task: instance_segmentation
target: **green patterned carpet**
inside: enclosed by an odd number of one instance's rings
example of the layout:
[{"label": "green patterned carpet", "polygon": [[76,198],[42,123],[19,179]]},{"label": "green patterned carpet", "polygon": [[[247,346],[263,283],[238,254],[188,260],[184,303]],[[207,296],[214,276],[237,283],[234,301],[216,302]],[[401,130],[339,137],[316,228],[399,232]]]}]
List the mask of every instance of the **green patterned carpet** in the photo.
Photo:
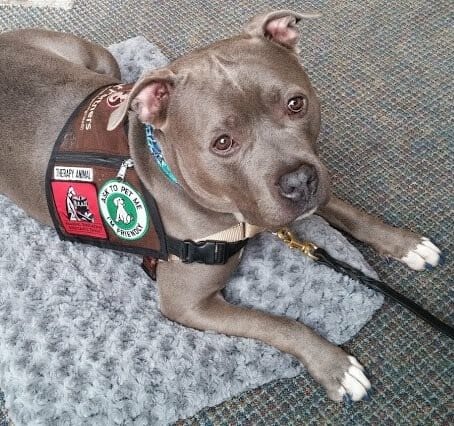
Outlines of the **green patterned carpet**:
[{"label": "green patterned carpet", "polygon": [[[13,7],[0,7],[0,31],[27,26],[45,27],[76,33],[107,46],[135,35],[144,35],[159,46],[168,57],[174,58],[196,47],[237,32],[245,20],[258,12],[275,8],[288,8],[301,11],[318,10],[324,14],[322,20],[302,22],[302,59],[322,99],[322,133],[320,139],[321,152],[333,174],[336,194],[398,226],[404,226],[429,236],[442,248],[447,257],[446,264],[431,272],[418,273],[410,271],[393,261],[388,263],[360,244],[362,251],[384,280],[446,320],[453,322],[452,262],[453,124],[452,120],[453,88],[453,24],[452,2],[445,0],[435,2],[418,0],[394,2],[380,1],[228,1],[115,1],[101,0],[86,2],[76,0],[71,10]],[[372,400],[349,407],[329,402],[318,385],[306,374],[291,379],[274,382],[243,394],[216,407],[206,409],[180,424],[189,425],[289,425],[293,424],[334,425],[446,425],[454,423],[452,343],[393,303],[388,303],[346,348],[366,365],[374,389]]]}]

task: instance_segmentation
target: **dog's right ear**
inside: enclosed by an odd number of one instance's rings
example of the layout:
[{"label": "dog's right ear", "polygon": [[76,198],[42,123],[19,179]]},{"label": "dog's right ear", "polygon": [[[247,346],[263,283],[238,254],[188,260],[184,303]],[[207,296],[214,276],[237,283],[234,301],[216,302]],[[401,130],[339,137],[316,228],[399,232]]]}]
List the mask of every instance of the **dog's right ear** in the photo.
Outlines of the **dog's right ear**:
[{"label": "dog's right ear", "polygon": [[316,13],[308,14],[302,14],[288,10],[278,10],[256,16],[247,23],[244,28],[244,32],[254,37],[265,37],[293,51],[297,52],[297,44],[299,40],[299,31],[296,24],[303,18],[317,18],[322,15]]},{"label": "dog's right ear", "polygon": [[107,130],[111,131],[118,127],[123,121],[129,110],[135,111],[140,121],[146,124],[151,124],[158,129],[163,125],[166,119],[169,100],[175,81],[175,74],[167,68],[163,68],[147,73],[140,78],[133,87],[127,99],[121,103],[119,107],[113,111],[108,121]]}]

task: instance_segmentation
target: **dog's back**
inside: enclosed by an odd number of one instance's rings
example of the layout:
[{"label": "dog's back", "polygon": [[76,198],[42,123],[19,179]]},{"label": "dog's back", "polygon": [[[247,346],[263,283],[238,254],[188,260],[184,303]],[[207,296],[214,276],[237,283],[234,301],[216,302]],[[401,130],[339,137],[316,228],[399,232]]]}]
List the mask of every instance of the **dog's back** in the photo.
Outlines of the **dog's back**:
[{"label": "dog's back", "polygon": [[[0,109],[0,120],[2,127],[0,134],[0,192],[6,195],[42,222],[49,222],[46,203],[43,199],[45,170],[54,143],[65,122],[80,102],[92,92],[101,86],[117,82],[119,78],[118,66],[112,56],[105,49],[71,35],[36,29],[8,32],[0,35],[0,92],[1,96]],[[35,199],[30,199],[30,194],[36,194]]]}]

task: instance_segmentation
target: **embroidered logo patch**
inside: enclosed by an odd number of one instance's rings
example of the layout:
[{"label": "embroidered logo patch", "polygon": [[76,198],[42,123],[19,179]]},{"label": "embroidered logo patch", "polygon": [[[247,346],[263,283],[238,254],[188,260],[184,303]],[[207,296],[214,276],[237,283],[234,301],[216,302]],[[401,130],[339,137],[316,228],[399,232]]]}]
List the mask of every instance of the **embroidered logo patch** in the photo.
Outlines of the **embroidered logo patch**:
[{"label": "embroidered logo patch", "polygon": [[141,195],[128,183],[117,180],[109,180],[103,184],[99,192],[98,198],[101,214],[104,220],[107,224],[119,238],[127,240],[137,240],[145,236],[149,226],[149,214],[145,203]]},{"label": "embroidered logo patch", "polygon": [[103,90],[93,99],[90,102],[83,114],[80,126],[80,130],[90,131],[92,128],[94,123],[93,122],[96,110],[103,100],[107,98],[107,103],[111,108],[115,108],[119,106],[128,96],[128,92],[123,90],[123,85],[119,85],[111,86],[107,87]]},{"label": "embroidered logo patch", "polygon": [[117,108],[120,104],[128,98],[129,92],[130,91],[116,91],[118,92],[114,92],[108,96],[106,101],[109,107],[113,108]]},{"label": "embroidered logo patch", "polygon": [[67,234],[74,235],[89,236],[89,237],[106,239],[107,235],[102,222],[97,202],[97,193],[95,185],[90,183],[52,181],[51,185],[54,201],[59,218],[64,230]]}]

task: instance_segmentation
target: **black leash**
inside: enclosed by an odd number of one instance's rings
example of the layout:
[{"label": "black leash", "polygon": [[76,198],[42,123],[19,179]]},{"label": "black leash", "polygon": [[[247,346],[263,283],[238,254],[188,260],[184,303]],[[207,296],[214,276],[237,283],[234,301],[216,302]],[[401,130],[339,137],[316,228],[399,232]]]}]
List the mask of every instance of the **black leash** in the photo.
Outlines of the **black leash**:
[{"label": "black leash", "polygon": [[277,236],[291,248],[298,249],[312,259],[322,264],[331,268],[340,273],[348,275],[351,278],[359,281],[371,288],[382,293],[386,296],[403,306],[437,330],[443,333],[454,340],[454,328],[443,322],[419,305],[381,281],[368,276],[361,271],[352,267],[346,263],[336,259],[329,255],[324,249],[320,248],[309,242],[300,242],[286,229],[282,229],[277,232]]}]

